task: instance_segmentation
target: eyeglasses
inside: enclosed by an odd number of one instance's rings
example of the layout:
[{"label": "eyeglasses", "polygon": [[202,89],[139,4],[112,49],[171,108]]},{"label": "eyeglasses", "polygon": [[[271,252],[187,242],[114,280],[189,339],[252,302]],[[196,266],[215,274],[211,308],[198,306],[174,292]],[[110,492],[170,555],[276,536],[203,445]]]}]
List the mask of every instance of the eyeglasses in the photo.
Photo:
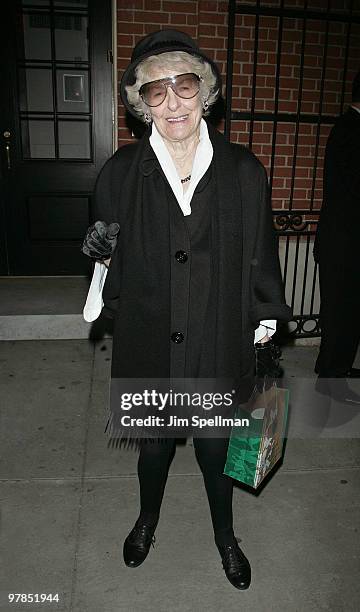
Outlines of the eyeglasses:
[{"label": "eyeglasses", "polygon": [[199,92],[200,88],[201,77],[193,73],[186,73],[175,76],[157,80],[146,83],[141,86],[139,92],[142,99],[148,106],[153,107],[159,106],[165,100],[167,93],[167,88],[171,87],[175,94],[181,98],[186,99],[191,99]]}]

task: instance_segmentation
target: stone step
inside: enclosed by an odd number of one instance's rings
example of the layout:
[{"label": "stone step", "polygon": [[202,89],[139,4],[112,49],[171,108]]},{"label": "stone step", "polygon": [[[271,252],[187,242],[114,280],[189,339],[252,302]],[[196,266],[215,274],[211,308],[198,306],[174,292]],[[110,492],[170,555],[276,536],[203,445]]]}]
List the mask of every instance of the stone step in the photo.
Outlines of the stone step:
[{"label": "stone step", "polygon": [[111,335],[111,322],[102,316],[93,323],[87,323],[83,318],[82,313],[91,279],[85,276],[59,277],[18,277],[0,277],[0,340],[65,339],[88,339],[93,340]]}]

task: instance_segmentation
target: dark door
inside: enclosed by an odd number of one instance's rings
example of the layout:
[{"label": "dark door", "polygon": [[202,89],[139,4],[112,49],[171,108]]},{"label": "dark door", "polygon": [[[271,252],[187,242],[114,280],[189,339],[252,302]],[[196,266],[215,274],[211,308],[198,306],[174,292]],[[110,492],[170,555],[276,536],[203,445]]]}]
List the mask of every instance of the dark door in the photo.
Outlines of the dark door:
[{"label": "dark door", "polygon": [[0,275],[71,275],[84,274],[89,271],[89,262],[80,249],[85,230],[91,221],[90,214],[91,195],[97,175],[105,161],[112,153],[112,76],[111,51],[111,0],[24,0],[20,2],[8,0],[1,3],[2,39],[0,143],[1,159]]}]

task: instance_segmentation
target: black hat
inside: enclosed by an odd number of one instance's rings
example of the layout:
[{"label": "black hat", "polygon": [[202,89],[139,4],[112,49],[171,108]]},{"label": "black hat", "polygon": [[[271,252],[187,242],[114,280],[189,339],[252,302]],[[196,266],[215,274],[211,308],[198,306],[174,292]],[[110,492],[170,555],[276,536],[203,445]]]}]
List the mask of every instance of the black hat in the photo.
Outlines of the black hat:
[{"label": "black hat", "polygon": [[211,67],[216,78],[216,85],[215,90],[221,91],[221,77],[218,69],[216,65],[211,59],[201,52],[194,40],[186,33],[176,30],[169,29],[157,31],[150,34],[141,39],[136,45],[131,56],[131,62],[123,74],[120,85],[120,94],[124,105],[131,114],[138,118],[139,116],[131,105],[129,104],[125,87],[134,84],[136,80],[135,69],[138,64],[150,56],[160,54],[171,51],[181,51],[186,52],[207,62]]}]

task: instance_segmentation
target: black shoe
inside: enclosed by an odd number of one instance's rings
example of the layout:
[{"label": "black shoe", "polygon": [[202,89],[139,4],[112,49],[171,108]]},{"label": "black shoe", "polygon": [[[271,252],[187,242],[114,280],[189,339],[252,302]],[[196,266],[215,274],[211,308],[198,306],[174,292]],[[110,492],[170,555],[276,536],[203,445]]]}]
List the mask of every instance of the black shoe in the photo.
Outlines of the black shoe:
[{"label": "black shoe", "polygon": [[251,579],[251,568],[248,560],[236,542],[229,544],[218,547],[222,560],[224,570],[229,581],[235,588],[243,590],[247,589],[250,585]]},{"label": "black shoe", "polygon": [[348,378],[360,378],[360,368],[350,368],[350,370],[344,375]]},{"label": "black shoe", "polygon": [[350,405],[360,405],[360,396],[349,387],[345,379],[340,377],[334,378],[324,378],[319,376],[315,384],[315,389],[317,392],[327,396],[337,402]]},{"label": "black shoe", "polygon": [[154,548],[155,539],[154,532],[156,528],[156,525],[148,525],[144,523],[136,523],[134,527],[125,540],[123,548],[123,556],[125,564],[129,567],[133,567],[134,568],[140,565],[146,558],[149,552],[150,546],[152,544]]}]

